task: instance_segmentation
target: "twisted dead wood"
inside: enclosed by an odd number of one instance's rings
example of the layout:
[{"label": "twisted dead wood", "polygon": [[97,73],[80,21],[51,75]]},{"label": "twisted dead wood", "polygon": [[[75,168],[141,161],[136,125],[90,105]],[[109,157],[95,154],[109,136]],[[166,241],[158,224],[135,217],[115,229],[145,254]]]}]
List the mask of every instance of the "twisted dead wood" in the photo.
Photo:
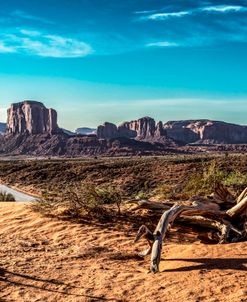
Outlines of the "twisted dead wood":
[{"label": "twisted dead wood", "polygon": [[[147,239],[150,247],[139,255],[145,256],[152,251],[151,256],[150,271],[154,273],[158,272],[161,257],[162,247],[162,243],[169,229],[172,225],[176,218],[182,222],[201,226],[218,231],[219,235],[219,243],[223,243],[228,242],[230,232],[236,234],[232,238],[232,242],[245,239],[247,238],[247,232],[246,228],[247,222],[246,218],[247,208],[247,187],[233,203],[232,196],[227,189],[222,186],[217,186],[216,195],[212,195],[209,199],[196,198],[192,205],[176,204],[163,213],[153,234],[145,225],[141,226],[136,237],[135,242],[143,237]],[[144,208],[157,211],[167,209],[168,205],[166,204],[153,202],[146,200],[133,201],[136,205],[136,208]],[[240,230],[232,224],[231,220],[236,218],[244,220],[237,224],[242,226],[241,230]],[[228,207],[230,204],[234,206],[229,209],[224,211],[220,210],[219,204]],[[211,197],[217,195],[217,197]]]}]

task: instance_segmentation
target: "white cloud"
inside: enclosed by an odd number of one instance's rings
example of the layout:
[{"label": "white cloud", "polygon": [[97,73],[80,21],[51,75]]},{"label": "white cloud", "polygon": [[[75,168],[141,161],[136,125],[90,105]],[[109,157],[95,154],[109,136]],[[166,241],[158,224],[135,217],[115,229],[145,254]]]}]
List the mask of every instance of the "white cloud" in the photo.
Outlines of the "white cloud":
[{"label": "white cloud", "polygon": [[136,14],[144,14],[153,13],[157,11],[158,10],[146,10],[142,11],[138,11],[134,12]]},{"label": "white cloud", "polygon": [[247,11],[247,8],[242,6],[236,6],[232,5],[232,6],[223,5],[220,5],[216,6],[210,6],[199,9],[202,11],[211,12],[223,13],[234,12],[240,12]]},{"label": "white cloud", "polygon": [[[234,13],[241,12],[245,12],[247,11],[247,7],[238,5],[218,5],[214,6],[207,6],[189,10],[188,11],[168,12],[164,12],[156,13],[145,16],[140,17],[139,20],[165,20],[171,18],[180,18],[186,16],[204,12],[211,13],[225,13],[236,12]],[[142,12],[135,12],[138,13],[148,13],[148,11],[144,11]]]},{"label": "white cloud", "polygon": [[8,34],[2,35],[2,41],[0,45],[0,52],[14,52],[44,57],[65,58],[70,58],[83,57],[92,53],[92,49],[90,45],[82,41],[72,38],[64,37],[56,35],[49,35],[38,31],[22,29],[18,32],[13,34]]},{"label": "white cloud", "polygon": [[146,44],[147,47],[174,47],[178,46],[178,44],[173,42],[163,41],[159,41],[161,42],[155,42]]},{"label": "white cloud", "polygon": [[191,14],[191,12],[189,11],[182,11],[178,12],[162,13],[152,14],[146,17],[142,17],[142,19],[157,20],[162,20],[175,17],[177,18],[185,16]]}]

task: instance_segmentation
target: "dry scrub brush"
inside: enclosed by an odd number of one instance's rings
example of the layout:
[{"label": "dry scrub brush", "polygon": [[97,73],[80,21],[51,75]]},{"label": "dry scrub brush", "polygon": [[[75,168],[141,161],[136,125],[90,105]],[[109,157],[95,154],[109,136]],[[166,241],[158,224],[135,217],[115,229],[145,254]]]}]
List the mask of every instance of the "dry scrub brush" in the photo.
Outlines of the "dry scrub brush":
[{"label": "dry scrub brush", "polygon": [[160,199],[171,199],[176,200],[183,199],[187,199],[194,195],[200,195],[205,196],[211,193],[211,192],[218,183],[225,185],[231,190],[238,194],[247,186],[247,173],[242,172],[238,170],[234,170],[228,167],[226,163],[223,162],[223,164],[218,160],[215,159],[209,162],[201,162],[201,166],[189,171],[186,175],[186,179],[174,184],[169,182],[161,184],[155,189],[155,193],[160,196]]},{"label": "dry scrub brush", "polygon": [[68,188],[61,192],[43,192],[42,198],[33,203],[31,207],[34,211],[39,212],[45,215],[58,215],[63,214],[72,217],[80,217],[85,215],[91,215],[99,217],[101,216],[105,216],[110,213],[105,206],[111,204],[116,205],[117,211],[120,215],[121,210],[122,194],[121,190],[116,187],[110,186],[97,186],[91,183],[84,183],[79,186],[78,185],[74,185]]}]

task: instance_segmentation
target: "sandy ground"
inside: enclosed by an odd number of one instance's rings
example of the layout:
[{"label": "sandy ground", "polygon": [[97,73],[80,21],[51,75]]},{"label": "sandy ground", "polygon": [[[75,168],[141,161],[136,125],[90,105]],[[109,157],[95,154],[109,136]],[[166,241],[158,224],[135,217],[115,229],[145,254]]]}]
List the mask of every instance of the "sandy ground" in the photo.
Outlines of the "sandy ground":
[{"label": "sandy ground", "polygon": [[44,218],[32,212],[21,203],[0,203],[0,301],[32,301],[74,301],[161,301],[192,302],[201,301],[229,301],[234,302],[247,301],[247,243],[242,243],[227,245],[180,244],[170,243],[164,248],[161,266],[161,273],[154,275],[148,273],[149,259],[148,255],[144,260],[137,257],[137,253],[146,245],[142,242],[134,246],[132,242],[135,235],[128,224],[123,225],[121,229],[107,227],[103,225],[79,224],[48,218]]}]

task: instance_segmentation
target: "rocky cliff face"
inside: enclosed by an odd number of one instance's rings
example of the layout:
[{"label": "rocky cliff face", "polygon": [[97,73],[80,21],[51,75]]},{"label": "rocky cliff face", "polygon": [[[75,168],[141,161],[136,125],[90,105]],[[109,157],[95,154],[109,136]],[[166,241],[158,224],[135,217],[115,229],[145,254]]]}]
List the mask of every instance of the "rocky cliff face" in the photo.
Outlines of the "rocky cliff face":
[{"label": "rocky cliff face", "polygon": [[108,139],[115,138],[119,136],[117,126],[115,124],[107,122],[106,122],[102,125],[98,126],[97,131],[97,137],[101,139]]},{"label": "rocky cliff face", "polygon": [[192,143],[205,144],[243,144],[247,143],[247,126],[242,126],[223,122],[207,120],[195,120],[171,121],[164,124],[161,122],[155,123],[155,120],[149,117],[144,117],[137,120],[122,123],[118,127],[114,124],[108,123],[98,127],[97,135],[99,138],[110,139],[120,137],[124,137],[142,141],[157,142],[170,146],[174,146],[177,144],[188,144]]},{"label": "rocky cliff face", "polygon": [[242,126],[223,122],[207,120],[187,120],[185,121],[175,121],[167,122],[164,126],[168,136],[178,141],[180,141],[186,144],[191,143],[198,143],[209,144],[213,143],[222,144],[241,144],[247,143],[247,126]]},{"label": "rocky cliff face", "polygon": [[125,132],[125,136],[135,138],[141,140],[148,140],[148,139],[153,137],[154,136],[155,128],[155,120],[149,117],[144,117],[137,120],[135,120],[121,124],[118,128],[120,134],[124,134]]},{"label": "rocky cliff face", "polygon": [[113,124],[107,123],[98,127],[97,134],[98,137],[108,139],[119,137],[133,138],[137,140],[148,141],[158,141],[162,137],[167,138],[166,131],[163,126],[162,122],[158,122],[156,126],[155,119],[148,117],[144,117],[137,120],[134,120],[129,122],[125,122],[121,124],[117,127],[117,126]]},{"label": "rocky cliff face", "polygon": [[167,133],[165,129],[164,128],[163,124],[160,120],[156,125],[155,127],[154,136],[154,137],[158,139],[162,137],[167,137]]},{"label": "rocky cliff face", "polygon": [[57,112],[53,109],[47,109],[42,103],[34,101],[24,101],[19,103],[15,103],[11,105],[7,112],[7,121],[6,134],[19,134],[23,133],[34,134],[38,134],[51,133],[49,134],[57,133],[59,130],[57,123]]}]

